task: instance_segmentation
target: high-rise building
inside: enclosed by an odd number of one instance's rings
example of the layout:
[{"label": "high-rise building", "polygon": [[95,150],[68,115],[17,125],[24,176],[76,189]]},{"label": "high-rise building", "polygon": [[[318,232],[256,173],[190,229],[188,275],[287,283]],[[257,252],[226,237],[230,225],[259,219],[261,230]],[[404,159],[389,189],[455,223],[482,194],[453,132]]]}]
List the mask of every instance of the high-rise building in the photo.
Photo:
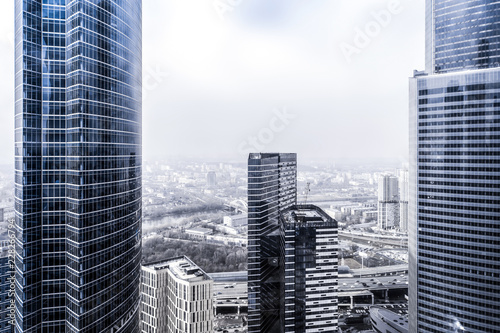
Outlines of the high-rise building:
[{"label": "high-rise building", "polygon": [[408,211],[409,189],[409,173],[408,169],[402,169],[398,171],[399,196],[399,228],[401,231],[408,232]]},{"label": "high-rise building", "polygon": [[409,329],[411,333],[442,332],[496,332],[500,326],[500,196],[500,75],[500,7],[498,1],[476,0],[426,0],[426,72],[416,72],[410,80],[410,163],[409,183],[410,189],[409,212]]},{"label": "high-rise building", "polygon": [[16,261],[16,332],[137,332],[139,328],[139,296],[141,245],[141,75],[142,0],[15,0],[15,216],[18,235]]},{"label": "high-rise building", "polygon": [[280,259],[282,288],[281,297],[281,332],[292,332],[296,333],[313,332],[338,332],[338,235],[337,222],[330,217],[318,207],[311,205],[298,205],[290,208],[281,213],[280,219],[281,243]]},{"label": "high-rise building", "polygon": [[388,175],[384,175],[379,178],[378,189],[378,227],[381,229],[390,229],[399,227],[400,217],[399,186],[397,177]]},{"label": "high-rise building", "polygon": [[212,297],[213,287],[213,280],[202,270],[187,257],[179,257],[148,264],[142,266],[141,299],[141,333],[174,333],[178,332],[193,333],[209,333],[213,331],[213,301]]},{"label": "high-rise building", "polygon": [[212,187],[217,185],[217,176],[215,171],[209,171],[207,174],[207,186]]},{"label": "high-rise building", "polygon": [[280,332],[280,270],[279,266],[280,246],[279,217],[281,212],[296,204],[296,184],[297,180],[296,161],[296,154],[262,153],[251,153],[248,160],[248,329],[249,333],[258,332],[264,333],[271,332]]}]

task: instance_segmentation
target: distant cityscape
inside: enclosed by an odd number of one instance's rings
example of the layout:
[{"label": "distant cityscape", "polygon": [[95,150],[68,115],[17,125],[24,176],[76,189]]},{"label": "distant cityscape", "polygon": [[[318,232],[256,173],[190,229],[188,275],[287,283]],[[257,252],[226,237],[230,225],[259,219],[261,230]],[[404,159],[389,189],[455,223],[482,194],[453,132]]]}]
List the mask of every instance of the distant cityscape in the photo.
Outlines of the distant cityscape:
[{"label": "distant cityscape", "polygon": [[[382,333],[499,332],[500,322],[500,161],[500,102],[500,5],[494,1],[426,0],[426,68],[409,78],[409,162],[348,164],[340,159],[329,162],[303,161],[296,152],[250,152],[245,160],[219,162],[192,160],[144,161],[142,153],[142,1],[52,1],[16,0],[15,165],[0,167],[0,332],[209,333],[341,332]],[[379,21],[392,16],[388,11],[375,15]]]},{"label": "distant cityscape", "polygon": [[[210,292],[204,293],[204,300],[210,302],[212,311],[204,318],[216,331],[243,332],[248,330],[248,264],[248,208],[247,204],[248,166],[243,163],[222,162],[218,163],[185,161],[165,162],[144,162],[143,181],[143,264],[157,266],[185,256],[189,267],[198,267],[209,283]],[[388,228],[381,228],[378,213],[384,206],[383,196],[379,186],[386,178],[399,179],[394,175],[404,173],[407,164],[390,163],[386,165],[358,166],[324,163],[309,165],[299,165],[296,179],[297,203],[315,205],[323,210],[329,217],[338,222],[338,240],[336,252],[339,267],[338,306],[336,313],[339,317],[334,322],[341,327],[370,329],[368,308],[375,303],[384,308],[396,304],[399,311],[406,313],[407,274],[408,268],[407,235],[395,219]],[[5,214],[5,221],[13,217],[13,203],[8,189],[12,187],[12,179],[7,168],[1,175],[1,200]],[[394,193],[399,199],[400,188],[398,179]],[[158,318],[150,318],[147,323],[152,326]],[[8,243],[8,235],[5,231],[2,235],[4,241]],[[187,286],[193,285],[191,278],[186,278]],[[202,332],[207,330],[198,328],[192,331]],[[389,293],[382,292],[391,285]],[[141,310],[147,314],[155,311]]]}]

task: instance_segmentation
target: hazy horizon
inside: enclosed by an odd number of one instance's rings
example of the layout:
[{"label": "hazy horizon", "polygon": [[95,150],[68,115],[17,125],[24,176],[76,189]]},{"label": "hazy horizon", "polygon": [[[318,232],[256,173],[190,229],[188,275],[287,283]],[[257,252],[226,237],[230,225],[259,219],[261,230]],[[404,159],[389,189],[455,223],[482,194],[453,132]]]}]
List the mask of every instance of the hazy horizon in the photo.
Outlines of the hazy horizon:
[{"label": "hazy horizon", "polygon": [[[298,152],[301,161],[354,159],[407,161],[408,155],[408,81],[413,69],[424,69],[424,2],[408,0],[334,1],[275,0],[229,1],[225,0],[161,1],[143,1],[143,148],[145,160],[158,160],[175,157],[238,161],[245,161],[248,151]],[[4,75],[0,88],[0,102],[4,109],[0,117],[0,130],[2,134],[0,164],[12,164],[14,159],[14,14],[13,2],[1,14],[1,68]]]}]

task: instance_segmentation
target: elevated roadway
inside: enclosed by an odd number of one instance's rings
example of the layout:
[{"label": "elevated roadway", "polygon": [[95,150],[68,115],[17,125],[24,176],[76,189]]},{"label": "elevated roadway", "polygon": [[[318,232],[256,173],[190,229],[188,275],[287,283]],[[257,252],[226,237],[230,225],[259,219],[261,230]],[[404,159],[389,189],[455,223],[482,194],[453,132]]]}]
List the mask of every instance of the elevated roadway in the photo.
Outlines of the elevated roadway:
[{"label": "elevated roadway", "polygon": [[376,234],[368,234],[364,233],[364,234],[348,232],[339,230],[339,239],[345,239],[353,241],[361,241],[365,243],[387,245],[403,248],[408,248],[408,242],[407,238],[398,238]]}]

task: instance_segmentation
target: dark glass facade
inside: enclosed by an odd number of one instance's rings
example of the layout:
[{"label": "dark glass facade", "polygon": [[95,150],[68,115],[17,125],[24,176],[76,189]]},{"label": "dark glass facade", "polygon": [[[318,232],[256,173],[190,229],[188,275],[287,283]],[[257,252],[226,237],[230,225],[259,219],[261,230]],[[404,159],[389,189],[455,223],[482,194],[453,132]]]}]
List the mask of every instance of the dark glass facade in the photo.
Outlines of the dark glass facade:
[{"label": "dark glass facade", "polygon": [[297,205],[282,212],[280,218],[280,235],[281,249],[280,253],[281,301],[281,332],[299,333],[304,332],[338,332],[338,235],[337,222],[330,217],[319,208],[312,205]]},{"label": "dark glass facade", "polygon": [[448,0],[427,0],[428,12],[428,18],[432,23],[429,29],[428,42],[433,44],[429,50],[434,73],[442,73],[470,69],[496,67],[500,66],[500,3],[489,0],[452,1]]},{"label": "dark glass facade", "polygon": [[16,0],[16,91],[15,118],[16,224],[18,233],[16,263],[16,332],[135,332],[138,328],[138,317],[141,244],[141,31],[142,12],[140,0]]},{"label": "dark glass facade", "polygon": [[280,271],[279,267],[280,243],[279,216],[282,211],[296,204],[296,154],[262,153],[264,154],[250,154],[248,161],[248,328],[249,332],[280,332]]}]

